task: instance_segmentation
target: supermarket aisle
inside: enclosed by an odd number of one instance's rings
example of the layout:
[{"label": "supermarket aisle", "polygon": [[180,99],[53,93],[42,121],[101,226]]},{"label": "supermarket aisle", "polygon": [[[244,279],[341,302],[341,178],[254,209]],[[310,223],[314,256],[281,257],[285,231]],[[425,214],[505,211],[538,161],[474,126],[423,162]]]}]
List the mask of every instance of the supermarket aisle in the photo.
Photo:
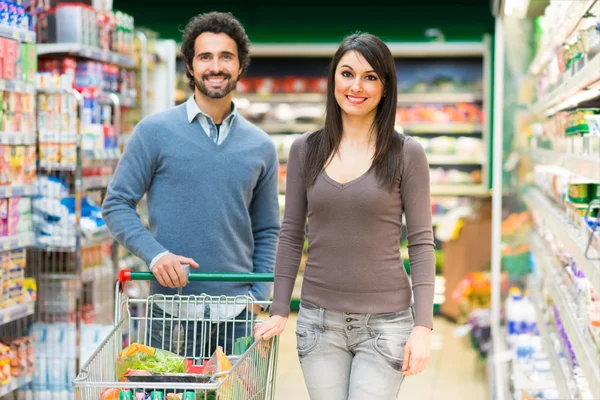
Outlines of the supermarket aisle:
[{"label": "supermarket aisle", "polygon": [[[483,367],[483,362],[477,360],[475,354],[463,339],[454,337],[453,332],[455,325],[441,318],[435,318],[435,331],[432,337],[432,356],[428,368],[422,374],[406,379],[398,399],[431,400],[462,400],[466,397],[477,399],[483,399],[488,397],[487,388],[487,376]],[[298,361],[296,351],[295,327],[297,314],[292,314],[287,327],[281,338],[277,383],[276,400],[309,400],[304,384],[302,374]]]}]

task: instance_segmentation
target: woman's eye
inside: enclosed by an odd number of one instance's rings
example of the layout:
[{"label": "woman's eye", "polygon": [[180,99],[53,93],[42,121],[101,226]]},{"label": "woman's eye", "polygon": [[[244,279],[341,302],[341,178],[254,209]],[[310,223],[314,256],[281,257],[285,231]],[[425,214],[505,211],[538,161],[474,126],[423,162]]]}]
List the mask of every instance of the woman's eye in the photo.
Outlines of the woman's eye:
[{"label": "woman's eye", "polygon": [[369,75],[365,78],[368,80],[372,81],[376,81],[377,79],[377,77],[373,75]]},{"label": "woman's eye", "polygon": [[348,71],[344,71],[340,74],[344,77],[352,77],[352,74]]}]

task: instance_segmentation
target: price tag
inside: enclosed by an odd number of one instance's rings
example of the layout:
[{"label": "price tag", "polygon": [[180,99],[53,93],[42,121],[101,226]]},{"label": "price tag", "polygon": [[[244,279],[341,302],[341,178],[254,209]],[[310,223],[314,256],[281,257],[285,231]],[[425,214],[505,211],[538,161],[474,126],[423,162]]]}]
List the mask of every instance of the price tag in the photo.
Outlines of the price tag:
[{"label": "price tag", "polygon": [[4,251],[8,251],[11,247],[10,244],[10,240],[4,240],[3,245],[2,247]]},{"label": "price tag", "polygon": [[92,50],[88,48],[84,52],[84,56],[90,58],[91,58],[93,54]]},{"label": "price tag", "polygon": [[19,40],[19,36],[20,36],[18,31],[14,31],[12,34],[12,38],[16,40]]},{"label": "price tag", "polygon": [[29,303],[27,309],[27,313],[30,314],[34,313],[34,305],[33,303]]},{"label": "price tag", "polygon": [[34,36],[32,32],[28,32],[26,35],[26,39],[25,40],[29,42],[33,42],[34,40]]},{"label": "price tag", "polygon": [[6,88],[6,82],[4,80],[0,80],[0,90],[5,90]]},{"label": "price tag", "polygon": [[112,55],[111,59],[112,63],[118,63],[119,59],[119,56],[116,54],[112,54]]},{"label": "price tag", "polygon": [[7,187],[5,191],[6,195],[6,197],[12,197],[13,192],[13,188],[10,186],[8,187]]},{"label": "price tag", "polygon": [[23,92],[24,90],[24,84],[21,82],[16,82],[15,85],[15,90],[18,92]]},{"label": "price tag", "polygon": [[5,318],[4,316],[5,322],[9,322],[11,321],[11,317],[10,312],[6,312],[8,313],[5,313]]}]

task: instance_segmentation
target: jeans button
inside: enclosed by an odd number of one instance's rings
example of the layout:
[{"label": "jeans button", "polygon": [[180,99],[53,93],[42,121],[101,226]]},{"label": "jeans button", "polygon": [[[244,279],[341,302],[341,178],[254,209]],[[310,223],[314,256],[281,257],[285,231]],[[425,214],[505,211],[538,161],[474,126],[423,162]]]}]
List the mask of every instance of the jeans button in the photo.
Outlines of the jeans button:
[{"label": "jeans button", "polygon": [[346,318],[346,322],[352,322],[352,319],[350,318]]}]

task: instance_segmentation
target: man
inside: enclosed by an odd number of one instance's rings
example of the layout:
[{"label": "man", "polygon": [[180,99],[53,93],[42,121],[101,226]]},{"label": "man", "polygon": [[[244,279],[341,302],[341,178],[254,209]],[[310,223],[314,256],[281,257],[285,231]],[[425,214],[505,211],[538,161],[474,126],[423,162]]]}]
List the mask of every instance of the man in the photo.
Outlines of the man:
[{"label": "man", "polygon": [[[111,232],[121,244],[146,262],[157,280],[151,284],[151,294],[174,295],[181,286],[184,295],[249,296],[260,301],[269,300],[270,283],[214,282],[187,282],[181,264],[187,263],[203,272],[241,272],[272,273],[279,227],[279,211],[277,191],[278,164],[275,147],[269,136],[238,114],[232,101],[232,93],[249,63],[249,40],[241,24],[231,14],[213,12],[196,16],[188,24],[183,34],[182,50],[193,95],[186,103],[169,110],[145,118],[137,125],[117,168],[103,205],[103,216]],[[261,310],[257,304],[251,311],[244,307],[204,307],[200,304],[179,310],[165,302],[156,301],[148,318],[152,346],[173,351],[171,335],[175,329],[187,329],[185,356],[201,357],[210,356],[217,343],[230,351],[234,338],[253,335],[243,323],[216,324],[225,317],[246,320]],[[148,201],[150,231],[144,228],[136,211],[136,205],[145,193]],[[178,315],[190,320],[209,320],[212,335],[202,334],[207,325],[185,322],[178,328],[172,317]]]}]

